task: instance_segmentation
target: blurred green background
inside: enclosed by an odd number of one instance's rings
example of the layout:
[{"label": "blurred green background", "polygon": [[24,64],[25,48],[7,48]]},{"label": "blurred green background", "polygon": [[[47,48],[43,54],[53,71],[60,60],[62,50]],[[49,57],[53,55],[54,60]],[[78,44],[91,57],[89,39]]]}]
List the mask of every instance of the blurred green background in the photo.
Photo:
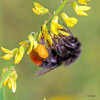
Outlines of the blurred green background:
[{"label": "blurred green background", "polygon": [[[41,68],[36,67],[30,60],[27,54],[24,58],[16,67],[16,68],[18,75],[17,86],[17,90],[15,94],[14,94],[6,87],[5,86],[6,94],[5,92],[6,98],[5,100],[43,100],[44,96],[48,100],[49,100],[49,98],[60,96],[64,96],[73,97],[73,100],[74,100],[74,96],[85,100],[100,100],[100,47],[100,0],[92,0],[89,4],[92,8],[93,9],[88,12],[89,16],[87,17],[78,17],[73,11],[71,5],[65,6],[65,7],[62,11],[66,12],[69,16],[75,16],[77,17],[79,21],[77,25],[73,28],[70,30],[72,31],[74,35],[78,37],[82,44],[82,53],[79,59],[69,67],[66,67],[62,66],[50,72],[49,73],[39,77],[34,77],[35,73],[41,69]],[[47,15],[43,16],[37,16],[32,12],[33,2],[34,0],[0,0],[0,47],[3,46],[9,49],[11,49],[18,46],[18,43],[23,40],[27,39],[28,34],[31,32],[38,32],[45,19],[49,18],[48,17]],[[35,0],[36,1],[42,4],[46,7],[50,9],[51,13],[60,5],[60,0]],[[9,64],[10,66],[10,63],[0,59],[0,76],[1,74],[1,69]],[[0,50],[0,52],[0,57],[2,54]],[[91,97],[91,95],[95,96],[96,97]]]}]

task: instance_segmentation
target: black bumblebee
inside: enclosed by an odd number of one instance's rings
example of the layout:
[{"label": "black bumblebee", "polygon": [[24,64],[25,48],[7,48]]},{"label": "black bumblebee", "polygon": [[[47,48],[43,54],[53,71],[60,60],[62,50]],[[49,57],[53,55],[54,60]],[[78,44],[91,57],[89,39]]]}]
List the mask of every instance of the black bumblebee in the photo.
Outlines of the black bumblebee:
[{"label": "black bumblebee", "polygon": [[43,68],[42,70],[37,73],[36,72],[36,76],[42,75],[50,71],[51,70],[52,70],[58,67],[63,64],[63,65],[67,66],[71,64],[73,62],[80,56],[81,50],[80,48],[81,44],[76,37],[73,36],[71,31],[70,31],[66,26],[67,30],[63,29],[60,30],[70,33],[70,36],[66,36],[59,33],[59,37],[52,38],[53,42],[53,45],[48,48],[49,55],[48,58],[44,59],[43,60],[41,65],[39,66]]}]

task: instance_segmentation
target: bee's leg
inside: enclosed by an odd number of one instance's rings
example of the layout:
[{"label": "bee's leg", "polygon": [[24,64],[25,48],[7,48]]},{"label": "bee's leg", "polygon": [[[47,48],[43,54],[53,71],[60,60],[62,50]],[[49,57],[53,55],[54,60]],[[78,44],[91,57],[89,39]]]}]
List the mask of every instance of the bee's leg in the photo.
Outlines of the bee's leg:
[{"label": "bee's leg", "polygon": [[50,71],[54,69],[55,68],[43,68],[43,69],[36,73],[35,76],[38,76],[43,75]]},{"label": "bee's leg", "polygon": [[67,29],[71,36],[73,36],[73,35],[69,28],[64,24],[63,24]]}]

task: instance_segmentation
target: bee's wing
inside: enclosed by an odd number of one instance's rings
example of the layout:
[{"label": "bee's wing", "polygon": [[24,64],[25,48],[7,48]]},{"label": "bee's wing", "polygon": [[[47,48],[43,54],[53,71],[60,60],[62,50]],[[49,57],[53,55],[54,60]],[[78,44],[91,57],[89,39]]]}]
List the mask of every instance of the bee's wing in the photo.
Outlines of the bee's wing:
[{"label": "bee's wing", "polygon": [[54,69],[55,68],[43,68],[43,69],[36,73],[35,76],[38,76],[43,75],[50,71]]}]

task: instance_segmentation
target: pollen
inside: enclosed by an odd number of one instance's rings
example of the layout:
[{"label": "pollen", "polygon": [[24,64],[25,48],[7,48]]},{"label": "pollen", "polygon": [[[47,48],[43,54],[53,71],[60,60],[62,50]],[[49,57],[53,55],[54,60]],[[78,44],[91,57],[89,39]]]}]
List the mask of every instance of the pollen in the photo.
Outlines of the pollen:
[{"label": "pollen", "polygon": [[32,62],[36,64],[38,66],[40,66],[42,63],[42,58],[40,58],[36,52],[32,50],[30,54],[30,58]]},{"label": "pollen", "polygon": [[45,58],[44,59],[48,57],[48,52],[45,46],[40,44],[37,46],[37,50],[36,50],[38,54],[41,58]]}]

